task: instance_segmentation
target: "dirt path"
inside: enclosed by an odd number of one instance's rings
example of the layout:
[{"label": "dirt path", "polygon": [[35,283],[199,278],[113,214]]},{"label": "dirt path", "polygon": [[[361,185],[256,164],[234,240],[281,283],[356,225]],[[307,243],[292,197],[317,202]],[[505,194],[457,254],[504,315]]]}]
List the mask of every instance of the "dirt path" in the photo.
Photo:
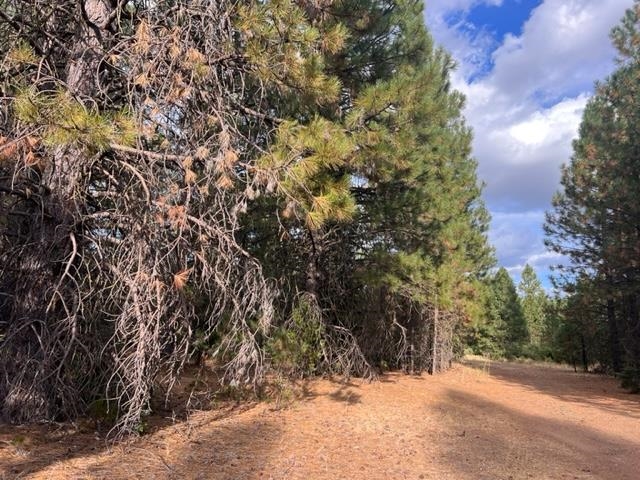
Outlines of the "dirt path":
[{"label": "dirt path", "polygon": [[392,374],[373,384],[314,382],[306,398],[283,410],[274,410],[272,405],[261,404],[216,420],[213,412],[203,412],[180,424],[169,426],[139,440],[107,449],[90,435],[67,435],[51,432],[38,438],[32,433],[16,442],[21,429],[0,427],[0,478],[59,479],[258,479],[432,479],[436,480],[525,479],[587,479],[640,480],[640,397],[623,393],[613,379],[581,374],[559,368],[503,363],[484,364],[480,361],[469,361],[437,377],[410,377]]}]

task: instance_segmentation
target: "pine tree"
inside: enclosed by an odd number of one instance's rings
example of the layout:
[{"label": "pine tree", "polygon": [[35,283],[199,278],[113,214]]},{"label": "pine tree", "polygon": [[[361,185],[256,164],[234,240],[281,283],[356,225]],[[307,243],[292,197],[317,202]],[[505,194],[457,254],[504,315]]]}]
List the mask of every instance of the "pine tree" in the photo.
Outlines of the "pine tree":
[{"label": "pine tree", "polygon": [[[417,356],[429,363],[431,339],[438,335],[431,318],[457,318],[441,322],[445,338],[452,336],[453,328],[481,302],[477,281],[493,262],[486,238],[488,216],[480,199],[480,191],[475,174],[476,164],[470,157],[471,135],[461,116],[464,98],[449,88],[449,75],[454,64],[446,53],[435,47],[423,24],[421,2],[344,1],[333,4],[314,20],[318,26],[344,21],[348,33],[345,48],[328,59],[327,67],[341,80],[342,90],[339,109],[324,114],[342,123],[344,135],[335,135],[337,139],[331,158],[334,164],[317,165],[315,154],[295,166],[325,180],[348,179],[340,204],[349,207],[349,215],[316,217],[318,221],[305,222],[302,213],[314,203],[296,204],[295,195],[282,191],[280,224],[264,220],[269,210],[261,209],[251,213],[246,236],[248,248],[262,258],[270,257],[267,268],[288,278],[287,283],[316,297],[329,328],[346,326],[357,335],[359,346],[372,364],[400,365],[408,362],[409,343],[413,345],[413,368],[420,368]],[[290,149],[297,137],[289,135],[283,150]],[[317,196],[316,203],[329,207],[330,203]],[[335,153],[335,149],[344,144],[344,156]],[[316,151],[301,145],[297,150]],[[288,155],[276,153],[284,162]],[[265,199],[265,209],[274,207]],[[451,345],[440,352],[451,352]]]},{"label": "pine tree", "polygon": [[545,333],[546,323],[546,311],[547,297],[537,276],[534,269],[528,264],[526,264],[521,275],[521,280],[518,286],[518,290],[520,295],[523,313],[529,335],[529,340],[532,346],[536,347],[540,347]]},{"label": "pine tree", "polygon": [[504,358],[507,354],[507,344],[506,340],[507,330],[507,324],[501,314],[501,303],[498,298],[497,293],[494,289],[490,278],[481,284],[484,288],[482,290],[483,300],[480,311],[473,315],[465,326],[465,345],[473,354],[480,355],[487,355],[493,358]]},{"label": "pine tree", "polygon": [[514,282],[506,269],[502,267],[496,273],[492,279],[490,284],[493,292],[492,307],[496,312],[497,310],[500,323],[505,326],[504,341],[505,343],[503,349],[509,356],[517,356],[522,353],[522,349],[528,339],[529,334],[521,303]]},{"label": "pine tree", "polygon": [[7,0],[0,6],[0,83],[4,99],[0,121],[0,374],[0,406],[4,415],[16,421],[72,417],[103,401],[115,413],[117,432],[134,432],[158,387],[170,387],[190,357],[206,347],[224,368],[223,381],[241,385],[260,383],[269,365],[297,375],[327,372],[370,374],[374,365],[436,370],[450,365],[460,325],[474,315],[482,301],[482,281],[494,260],[486,238],[488,219],[471,154],[471,134],[462,117],[464,98],[450,88],[451,57],[435,46],[422,21],[423,3],[414,0],[272,1],[260,2],[161,0],[150,2]]},{"label": "pine tree", "polygon": [[565,190],[554,198],[554,209],[547,217],[548,244],[552,248],[568,256],[572,262],[567,270],[570,281],[566,288],[571,288],[571,279],[587,277],[594,288],[593,302],[604,302],[609,348],[609,363],[615,372],[626,369],[630,387],[635,385],[639,377],[640,351],[638,296],[640,273],[637,257],[640,241],[637,227],[640,211],[636,199],[640,186],[637,175],[637,155],[639,148],[637,132],[640,65],[638,51],[638,27],[640,23],[640,2],[635,2],[634,6],[627,11],[623,20],[612,32],[612,38],[619,52],[618,69],[604,82],[597,85],[595,94],[586,107],[578,139],[574,144],[574,154],[570,164],[563,169],[562,184]]},{"label": "pine tree", "polygon": [[[418,1],[399,5],[394,14],[405,32],[397,46],[407,55],[392,79],[377,83],[366,89],[355,99],[354,108],[346,118],[351,126],[365,126],[354,175],[358,184],[353,188],[358,200],[357,234],[353,236],[352,253],[360,256],[357,284],[362,282],[385,294],[386,302],[377,305],[378,311],[388,312],[386,328],[399,335],[404,331],[410,338],[412,368],[419,368],[420,362],[426,359],[425,368],[434,369],[434,364],[447,363],[446,356],[451,354],[452,330],[474,308],[469,305],[480,300],[474,281],[485,273],[493,258],[485,237],[488,218],[481,201],[475,172],[476,164],[470,156],[471,135],[461,116],[464,98],[449,88],[449,77],[453,64],[446,53],[434,47],[419,18],[422,7]],[[374,350],[379,348],[372,339],[381,337],[374,329],[364,343]],[[368,315],[362,315],[355,328],[367,332]],[[403,357],[400,351],[386,361]],[[371,299],[363,297],[366,306],[374,304]],[[442,348],[433,345],[443,342]]]},{"label": "pine tree", "polygon": [[347,37],[339,22],[318,25],[311,15],[312,2],[144,1],[71,0],[58,2],[7,0],[0,6],[0,78],[4,97],[1,128],[0,217],[10,219],[0,225],[0,289],[3,341],[0,347],[0,407],[7,418],[29,420],[78,415],[94,401],[106,398],[118,418],[118,431],[134,431],[158,381],[169,387],[197,344],[215,340],[214,356],[226,366],[225,380],[240,384],[260,381],[266,368],[263,342],[275,317],[272,286],[265,278],[261,265],[237,240],[243,215],[257,196],[282,195],[311,230],[330,219],[341,220],[354,212],[347,178],[341,170],[354,144],[326,112],[334,111],[341,99],[341,81],[327,70],[326,59],[340,51]]}]

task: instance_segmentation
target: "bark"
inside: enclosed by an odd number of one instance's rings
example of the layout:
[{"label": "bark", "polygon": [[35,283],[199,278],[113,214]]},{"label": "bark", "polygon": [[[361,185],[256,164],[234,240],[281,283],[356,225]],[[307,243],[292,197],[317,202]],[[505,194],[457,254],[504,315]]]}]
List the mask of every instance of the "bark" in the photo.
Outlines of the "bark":
[{"label": "bark", "polygon": [[438,360],[438,337],[439,333],[438,329],[439,317],[439,308],[436,306],[434,310],[433,319],[431,345],[432,350],[431,355],[432,358],[429,373],[433,375],[439,371],[440,367]]},{"label": "bark", "polygon": [[84,21],[78,23],[77,42],[71,54],[70,61],[67,68],[67,86],[72,94],[82,97],[91,97],[97,89],[98,72],[103,55],[103,48],[104,36],[108,33],[106,29],[112,8],[106,0],[84,0],[79,3],[80,13]]},{"label": "bark", "polygon": [[[104,54],[104,41],[109,32],[105,29],[112,9],[106,0],[84,0],[79,3],[79,13],[84,21],[79,22],[76,34],[77,39],[72,50],[66,73],[66,86],[70,94],[82,101],[92,100],[98,90],[98,76],[102,59]],[[73,197],[73,192],[77,185],[79,174],[83,164],[84,153],[77,149],[60,148],[51,166],[45,174],[45,185],[51,190],[63,209],[68,199]]]},{"label": "bark", "polygon": [[[7,333],[12,336],[9,352],[3,352],[3,370],[14,377],[0,385],[2,415],[15,421],[51,418],[55,412],[66,411],[73,414],[77,404],[73,385],[66,392],[57,380],[65,376],[64,363],[72,348],[82,321],[77,290],[67,275],[77,257],[80,234],[77,230],[76,219],[83,207],[77,204],[83,197],[75,194],[83,167],[87,162],[86,154],[81,148],[60,146],[56,148],[40,182],[42,195],[38,203],[30,203],[31,214],[25,221],[22,229],[27,239],[20,255],[12,260],[12,277],[2,290],[10,292],[13,300],[5,313],[13,322]],[[105,33],[100,26],[105,24],[110,12],[109,4],[103,0],[86,0],[80,3],[78,14],[82,16],[66,73],[66,89],[80,100],[90,98],[97,90],[97,76],[102,54],[101,41]],[[60,344],[59,332],[68,330],[71,340],[68,344]],[[23,367],[26,362],[34,367],[26,371]]]},{"label": "bark", "polygon": [[307,260],[305,287],[306,292],[316,297],[318,293],[320,273],[318,268],[318,264],[320,253],[320,245],[319,245],[315,235],[310,229],[308,233],[311,245],[311,250]]},{"label": "bark", "polygon": [[620,339],[616,316],[614,300],[610,298],[607,301],[606,309],[607,315],[607,321],[609,332],[609,343],[612,365],[613,371],[617,373],[622,372],[622,360]]},{"label": "bark", "polygon": [[635,367],[640,366],[640,312],[638,308],[638,297],[634,294],[630,294],[627,298],[629,321],[625,333],[628,345],[626,349],[627,358],[634,368]]}]

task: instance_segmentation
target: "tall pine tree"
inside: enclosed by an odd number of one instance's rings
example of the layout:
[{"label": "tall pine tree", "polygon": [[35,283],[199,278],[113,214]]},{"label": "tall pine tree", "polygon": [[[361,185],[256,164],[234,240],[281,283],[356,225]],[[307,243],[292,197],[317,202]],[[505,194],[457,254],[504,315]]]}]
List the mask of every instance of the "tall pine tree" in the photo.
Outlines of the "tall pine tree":
[{"label": "tall pine tree", "polygon": [[570,164],[563,169],[562,181],[563,191],[554,198],[554,210],[548,214],[547,223],[548,244],[551,248],[568,256],[572,262],[567,269],[569,283],[585,276],[593,286],[593,303],[605,305],[602,320],[607,325],[609,352],[607,364],[616,372],[625,371],[628,386],[638,389],[640,374],[640,317],[638,304],[640,272],[637,254],[640,248],[640,209],[636,200],[640,187],[637,174],[637,160],[640,149],[637,132],[640,121],[638,114],[638,100],[640,92],[640,56],[639,51],[640,3],[636,1],[633,7],[628,10],[620,25],[613,29],[612,38],[619,53],[617,70],[605,81],[597,85],[595,94],[586,107],[578,138],[574,144],[574,154]]},{"label": "tall pine tree", "polygon": [[521,298],[522,309],[528,332],[530,344],[534,347],[540,347],[546,330],[546,311],[547,297],[537,276],[534,269],[528,264],[526,264],[521,275],[521,280],[518,286],[518,290]]}]

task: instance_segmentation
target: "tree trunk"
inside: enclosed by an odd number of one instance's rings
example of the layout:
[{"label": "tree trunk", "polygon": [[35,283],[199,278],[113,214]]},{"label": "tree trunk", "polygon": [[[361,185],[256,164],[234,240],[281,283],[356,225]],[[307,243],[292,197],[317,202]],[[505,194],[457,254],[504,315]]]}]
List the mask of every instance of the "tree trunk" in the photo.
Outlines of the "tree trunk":
[{"label": "tree trunk", "polygon": [[[83,363],[73,352],[80,346],[78,336],[82,328],[77,285],[70,275],[81,253],[80,235],[76,235],[76,220],[79,210],[76,204],[81,174],[87,163],[86,153],[80,147],[59,145],[53,149],[48,166],[42,174],[39,203],[29,203],[30,215],[24,223],[19,254],[10,259],[10,278],[3,279],[3,290],[7,290],[13,300],[7,310],[7,337],[12,337],[0,354],[0,402],[3,415],[15,421],[28,421],[51,418],[54,412],[75,413],[80,386],[64,384],[64,378],[68,360]],[[97,76],[103,51],[102,46],[106,23],[112,8],[106,0],[84,0],[79,7],[76,35],[67,65],[60,74],[70,95],[81,101],[94,96],[97,91]],[[88,371],[91,365],[83,365]]]},{"label": "tree trunk", "polygon": [[437,356],[438,354],[438,330],[439,314],[439,310],[437,305],[434,310],[433,322],[432,329],[432,347],[431,357],[432,357],[429,374],[433,374],[437,373],[439,368]]},{"label": "tree trunk", "polygon": [[615,311],[615,305],[613,299],[609,298],[607,301],[606,312],[607,310],[607,321],[609,332],[609,342],[612,366],[614,372],[619,374],[622,370],[622,359],[619,334]]},{"label": "tree trunk", "polygon": [[314,232],[310,230],[308,233],[311,245],[311,250],[307,260],[305,284],[305,291],[317,298],[319,279],[318,261],[320,253],[318,244]]},{"label": "tree trunk", "polygon": [[589,365],[586,347],[585,339],[583,334],[580,335],[581,339],[581,349],[583,368],[585,372],[588,372],[588,365]]},{"label": "tree trunk", "polygon": [[629,321],[624,335],[626,342],[625,348],[628,362],[634,368],[640,367],[640,312],[638,308],[638,298],[636,294],[632,294],[627,297]]},{"label": "tree trunk", "polygon": [[[65,74],[66,78],[65,83],[69,93],[80,101],[93,100],[98,89],[98,75],[104,51],[104,38],[109,32],[105,29],[112,9],[107,0],[84,0],[79,3],[80,14],[84,21],[78,22],[78,27],[76,33],[76,41],[70,55]],[[79,174],[83,165],[83,152],[76,148],[69,148],[62,146],[57,149],[51,167],[45,172],[44,179],[45,186],[51,191],[58,208],[63,209],[60,213],[64,215],[64,209],[68,207],[79,179]]]}]

